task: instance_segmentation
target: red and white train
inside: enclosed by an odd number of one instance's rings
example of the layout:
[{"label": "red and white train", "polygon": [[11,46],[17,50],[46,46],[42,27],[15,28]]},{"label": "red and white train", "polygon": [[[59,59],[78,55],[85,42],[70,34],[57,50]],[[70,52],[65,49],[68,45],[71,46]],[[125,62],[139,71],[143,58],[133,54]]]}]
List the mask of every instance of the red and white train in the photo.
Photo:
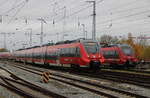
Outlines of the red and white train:
[{"label": "red and white train", "polygon": [[13,55],[9,52],[0,52],[0,59],[13,59],[12,56]]},{"label": "red and white train", "polygon": [[35,47],[33,47],[25,49],[21,49],[16,51],[12,53],[6,52],[0,53],[0,58],[3,59],[7,58],[8,59],[12,59],[26,63],[40,64],[44,65],[63,66],[68,66],[74,68],[85,67],[91,69],[99,69],[103,63],[111,66],[114,67],[122,66],[123,67],[135,67],[138,62],[138,61],[135,56],[134,53],[133,49],[128,45],[124,44],[111,45],[103,46],[101,47],[98,43],[97,41],[92,40],[88,40],[78,39],[80,40],[68,41],[60,42],[53,45],[47,45],[40,47],[41,46]]},{"label": "red and white train", "polygon": [[126,44],[118,44],[114,45],[105,45],[99,50],[101,50],[101,54],[104,56],[105,60],[105,62],[103,63],[108,64],[112,67],[125,67],[129,68],[130,67],[135,67],[138,62],[137,58],[135,57],[133,49],[128,45]]},{"label": "red and white train", "polygon": [[70,66],[74,68],[83,67],[85,67],[91,69],[97,69],[103,64],[104,60],[103,56],[100,54],[100,50],[99,47],[100,47],[98,42],[93,40],[86,40],[80,39],[78,40],[70,41],[66,41],[58,43],[57,43],[54,45],[49,45],[40,47],[36,47],[25,49],[15,51],[12,55],[16,61],[21,61],[27,63],[31,63],[47,65],[52,65],[57,66],[55,65],[64,66]]}]

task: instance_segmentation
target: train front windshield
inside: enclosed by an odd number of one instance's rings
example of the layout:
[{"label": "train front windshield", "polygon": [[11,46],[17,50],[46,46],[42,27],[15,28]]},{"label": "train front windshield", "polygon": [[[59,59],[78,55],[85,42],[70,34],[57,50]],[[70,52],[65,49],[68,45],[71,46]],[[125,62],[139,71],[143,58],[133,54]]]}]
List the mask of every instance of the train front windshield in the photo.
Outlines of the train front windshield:
[{"label": "train front windshield", "polygon": [[127,46],[122,46],[121,48],[124,54],[130,56],[133,54],[133,51],[131,47]]},{"label": "train front windshield", "polygon": [[95,42],[86,42],[85,44],[84,42],[84,47],[87,53],[90,54],[94,54],[99,53],[99,47],[97,43]]}]

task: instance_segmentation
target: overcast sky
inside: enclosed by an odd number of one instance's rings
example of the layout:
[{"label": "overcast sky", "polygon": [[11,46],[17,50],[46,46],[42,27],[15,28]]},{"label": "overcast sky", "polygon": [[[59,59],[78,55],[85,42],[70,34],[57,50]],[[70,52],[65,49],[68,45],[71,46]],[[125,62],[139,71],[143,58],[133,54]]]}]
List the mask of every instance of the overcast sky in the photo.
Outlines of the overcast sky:
[{"label": "overcast sky", "polygon": [[[76,39],[82,37],[83,37],[83,24],[85,24],[85,28],[88,33],[88,38],[91,38],[92,33],[92,4],[85,1],[88,0],[0,0],[0,20],[2,16],[2,23],[0,23],[0,32],[11,33],[16,33],[14,34],[6,34],[7,48],[14,49],[22,47],[22,44],[28,44],[26,47],[30,46],[29,45],[29,34],[24,34],[31,31],[31,27],[33,34],[32,38],[33,42],[33,45],[40,45],[40,35],[36,35],[41,33],[40,21],[37,19],[42,17],[46,22],[44,25],[44,44],[52,40],[55,42],[62,40],[63,33],[65,33],[64,40],[72,39]],[[131,32],[136,37],[142,34],[150,37],[150,16],[150,4],[150,0],[96,0],[96,32],[97,38],[104,34],[108,34],[114,36],[127,36],[127,33]],[[0,47],[4,47],[4,35],[0,34]]]}]

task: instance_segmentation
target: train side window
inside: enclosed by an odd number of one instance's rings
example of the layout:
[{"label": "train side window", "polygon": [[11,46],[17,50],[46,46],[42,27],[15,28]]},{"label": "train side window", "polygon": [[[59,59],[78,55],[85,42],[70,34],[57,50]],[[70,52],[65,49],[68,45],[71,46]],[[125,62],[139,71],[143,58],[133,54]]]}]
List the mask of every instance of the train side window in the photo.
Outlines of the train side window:
[{"label": "train side window", "polygon": [[106,51],[103,51],[103,55],[106,55]]},{"label": "train side window", "polygon": [[76,48],[72,48],[72,56],[75,57],[76,53]]},{"label": "train side window", "polygon": [[78,46],[76,49],[76,57],[80,57],[80,48]]},{"label": "train side window", "polygon": [[63,48],[63,55],[65,58],[67,51],[66,53],[66,48]]},{"label": "train side window", "polygon": [[104,54],[107,55],[109,54],[108,51],[105,51]]},{"label": "train side window", "polygon": [[119,56],[118,52],[115,50],[114,53],[115,57],[118,58]]},{"label": "train side window", "polygon": [[73,57],[74,57],[74,48],[70,48],[70,56]]},{"label": "train side window", "polygon": [[108,52],[108,55],[112,54],[111,53],[110,49]]},{"label": "train side window", "polygon": [[108,52],[111,53],[108,55],[112,56],[113,55],[113,51]]},{"label": "train side window", "polygon": [[68,57],[71,57],[71,54],[72,48],[68,48]]},{"label": "train side window", "polygon": [[39,59],[40,57],[40,53],[36,53],[36,58]]},{"label": "train side window", "polygon": [[66,52],[66,48],[63,48],[63,56],[65,57]]},{"label": "train side window", "polygon": [[36,58],[36,53],[33,53],[34,58]]},{"label": "train side window", "polygon": [[106,54],[105,51],[102,51],[102,54],[105,55]]},{"label": "train side window", "polygon": [[65,54],[66,57],[69,57],[70,49],[68,48],[64,48],[66,49]]},{"label": "train side window", "polygon": [[60,56],[64,56],[64,51],[65,51],[63,47],[60,51]]},{"label": "train side window", "polygon": [[29,58],[32,58],[32,54],[30,52],[29,54]]},{"label": "train side window", "polygon": [[102,52],[104,57],[107,58],[107,51],[104,51]]},{"label": "train side window", "polygon": [[69,55],[71,58],[73,53],[72,52],[73,48],[69,48]]},{"label": "train side window", "polygon": [[71,48],[66,48],[66,57],[70,57],[70,52]]},{"label": "train side window", "polygon": [[29,54],[27,52],[27,58],[29,58]]},{"label": "train side window", "polygon": [[37,60],[38,57],[38,53],[35,53],[35,57]]},{"label": "train side window", "polygon": [[104,56],[106,58],[110,58],[111,51],[107,50],[109,51],[105,51]]}]

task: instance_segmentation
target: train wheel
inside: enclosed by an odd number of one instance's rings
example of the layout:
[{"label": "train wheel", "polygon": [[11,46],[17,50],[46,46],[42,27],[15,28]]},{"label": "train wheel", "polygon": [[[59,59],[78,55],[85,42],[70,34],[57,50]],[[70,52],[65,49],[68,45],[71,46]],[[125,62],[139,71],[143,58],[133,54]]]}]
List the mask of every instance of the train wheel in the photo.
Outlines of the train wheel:
[{"label": "train wheel", "polygon": [[131,65],[130,61],[126,61],[126,63],[124,65],[125,69],[130,69],[132,65]]},{"label": "train wheel", "polygon": [[44,63],[45,66],[49,66],[49,64],[45,62]]},{"label": "train wheel", "polygon": [[110,64],[110,67],[113,69],[118,69],[118,65],[116,64]]},{"label": "train wheel", "polygon": [[49,63],[44,63],[44,66],[49,68],[50,67]]},{"label": "train wheel", "polygon": [[100,70],[100,64],[101,66],[100,62],[95,62],[91,61],[90,64],[89,69],[94,72],[96,72]]},{"label": "train wheel", "polygon": [[71,64],[71,69],[75,70],[79,70],[80,68],[80,66],[75,64]]}]

